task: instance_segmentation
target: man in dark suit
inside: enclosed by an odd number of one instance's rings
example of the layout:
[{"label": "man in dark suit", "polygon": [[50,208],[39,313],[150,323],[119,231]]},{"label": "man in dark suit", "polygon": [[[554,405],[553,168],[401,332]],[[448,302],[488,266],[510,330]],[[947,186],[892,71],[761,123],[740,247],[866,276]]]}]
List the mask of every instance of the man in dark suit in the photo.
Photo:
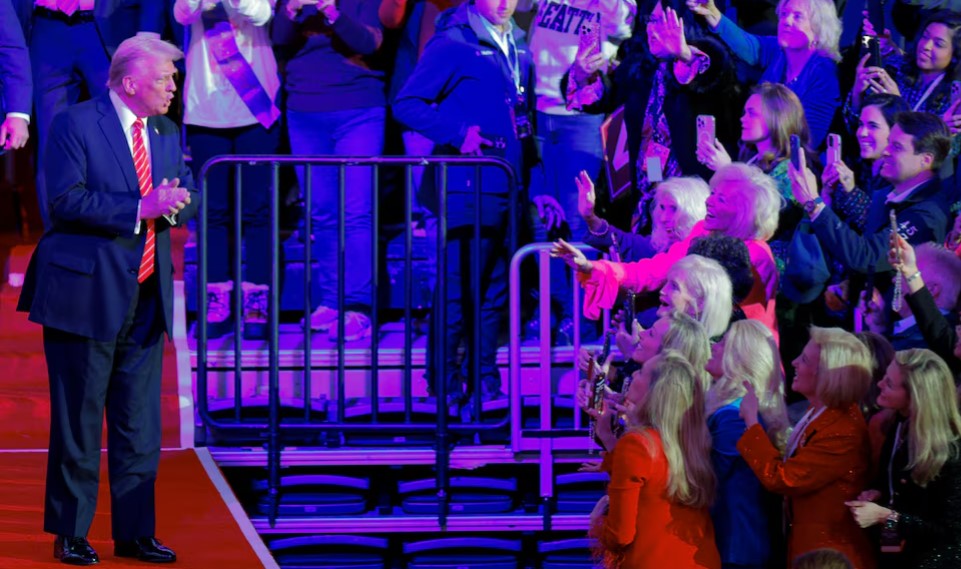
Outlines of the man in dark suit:
[{"label": "man in dark suit", "polygon": [[45,172],[47,137],[53,120],[63,110],[79,101],[84,93],[94,98],[105,93],[110,58],[119,44],[124,40],[140,32],[159,34],[164,24],[164,0],[12,0],[17,3],[16,9],[30,52],[33,69],[34,97],[38,139],[37,179],[36,184],[38,201],[45,229],[51,228]]},{"label": "man in dark suit", "polygon": [[97,499],[102,420],[106,409],[113,537],[116,555],[155,562],[173,562],[175,554],[155,539],[154,488],[161,446],[160,400],[163,333],[171,334],[173,317],[172,266],[169,228],[195,214],[198,202],[191,175],[183,160],[179,129],[165,115],[175,94],[174,61],[184,56],[178,48],[153,37],[136,36],[120,44],[110,66],[109,93],[70,108],[56,118],[51,128],[47,166],[51,229],[42,237],[30,262],[18,309],[30,312],[30,320],[42,324],[51,395],[51,430],[46,489],[44,530],[57,535],[53,554],[66,564],[96,564],[98,557],[85,538],[93,519]]},{"label": "man in dark suit", "polygon": [[28,126],[32,102],[32,82],[29,57],[22,32],[17,23],[13,6],[10,0],[0,0],[0,118],[0,150],[18,149],[24,146],[29,136]]}]

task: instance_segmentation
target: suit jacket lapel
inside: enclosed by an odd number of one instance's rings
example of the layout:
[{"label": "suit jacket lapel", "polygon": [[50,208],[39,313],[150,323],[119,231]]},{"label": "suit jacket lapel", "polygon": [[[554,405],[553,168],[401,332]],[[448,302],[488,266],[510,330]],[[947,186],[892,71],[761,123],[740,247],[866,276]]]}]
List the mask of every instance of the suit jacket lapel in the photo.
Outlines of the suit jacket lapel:
[{"label": "suit jacket lapel", "polygon": [[139,186],[131,152],[129,147],[118,116],[108,95],[103,95],[98,101],[98,109],[102,115],[99,121],[99,125],[108,144],[117,161],[121,171],[130,191],[139,193]]},{"label": "suit jacket lapel", "polygon": [[160,147],[163,142],[156,125],[154,117],[148,117],[146,125],[146,129],[148,133],[150,148],[151,162],[151,174],[154,188],[158,186],[163,179],[158,177],[158,172],[163,172],[164,170],[161,166],[160,161],[165,154],[162,152]]}]

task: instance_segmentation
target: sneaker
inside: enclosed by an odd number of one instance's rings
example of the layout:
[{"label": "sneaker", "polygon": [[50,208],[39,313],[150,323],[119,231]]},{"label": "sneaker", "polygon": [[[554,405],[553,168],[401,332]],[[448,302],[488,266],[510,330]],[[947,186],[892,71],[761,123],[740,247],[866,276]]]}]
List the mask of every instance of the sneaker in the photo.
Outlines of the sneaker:
[{"label": "sneaker", "polygon": [[[332,309],[326,306],[320,305],[314,311],[310,317],[310,326],[311,330],[325,332],[329,330],[332,325],[336,325],[338,314],[337,310]],[[300,324],[304,325],[303,320]]]},{"label": "sneaker", "polygon": [[269,287],[265,285],[242,282],[243,300],[243,335],[245,339],[256,340],[266,339],[267,327],[268,297]]},{"label": "sneaker", "polygon": [[233,281],[218,283],[208,283],[207,290],[207,329],[208,339],[214,339],[222,337],[230,331],[232,326],[230,308],[231,293],[233,289]]},{"label": "sneaker", "polygon": [[[362,313],[351,311],[345,312],[344,333],[343,341],[348,342],[360,340],[371,336],[371,325],[369,317]],[[336,320],[330,326],[328,334],[330,341],[337,341],[338,326]]]}]

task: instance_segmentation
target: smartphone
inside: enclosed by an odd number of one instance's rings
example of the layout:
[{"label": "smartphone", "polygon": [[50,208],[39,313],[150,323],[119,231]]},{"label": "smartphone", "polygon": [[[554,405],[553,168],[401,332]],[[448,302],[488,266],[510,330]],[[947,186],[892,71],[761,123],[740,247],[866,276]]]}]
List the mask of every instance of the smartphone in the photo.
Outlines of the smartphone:
[{"label": "smartphone", "polygon": [[866,63],[866,67],[881,67],[883,63],[880,52],[880,43],[877,37],[871,36],[862,36],[862,44],[869,55],[869,57]]},{"label": "smartphone", "polygon": [[800,170],[802,166],[800,154],[801,146],[799,136],[792,134],[790,137],[791,161],[793,166],[796,170]]},{"label": "smartphone", "polygon": [[706,141],[713,146],[716,138],[716,126],[715,117],[710,115],[698,115],[696,118],[696,125],[697,141],[699,145],[702,141]]},{"label": "smartphone", "polygon": [[600,26],[598,22],[582,22],[579,32],[579,37],[578,56],[585,55],[594,55],[601,52],[600,41]]},{"label": "smartphone", "polygon": [[837,134],[832,133],[828,135],[827,140],[826,166],[829,166],[837,162],[841,161],[841,137]]},{"label": "smartphone", "polygon": [[958,101],[959,98],[961,98],[961,81],[957,80],[952,81],[950,91],[950,99],[952,104]]}]

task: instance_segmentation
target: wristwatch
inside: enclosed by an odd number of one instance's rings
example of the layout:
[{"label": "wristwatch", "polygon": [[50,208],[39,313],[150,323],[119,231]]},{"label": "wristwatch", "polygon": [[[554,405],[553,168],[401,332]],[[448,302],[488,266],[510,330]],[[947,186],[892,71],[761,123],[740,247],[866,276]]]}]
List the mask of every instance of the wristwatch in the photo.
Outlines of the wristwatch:
[{"label": "wristwatch", "polygon": [[819,196],[807,201],[803,204],[803,208],[806,213],[810,215],[816,210],[818,206],[824,204],[824,200]]}]

